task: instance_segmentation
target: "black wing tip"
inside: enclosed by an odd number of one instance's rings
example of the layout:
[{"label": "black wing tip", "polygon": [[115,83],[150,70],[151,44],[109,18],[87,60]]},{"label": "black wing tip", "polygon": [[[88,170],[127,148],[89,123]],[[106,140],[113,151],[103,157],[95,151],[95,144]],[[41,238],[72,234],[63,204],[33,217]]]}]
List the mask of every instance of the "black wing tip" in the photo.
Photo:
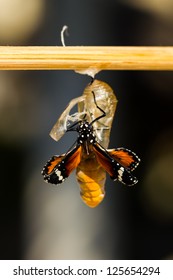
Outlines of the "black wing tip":
[{"label": "black wing tip", "polygon": [[132,186],[138,183],[138,179],[130,173],[127,169],[122,166],[119,169],[118,167],[116,174],[117,172],[117,174],[116,178],[112,178],[114,181],[117,180],[123,184],[128,186]]},{"label": "black wing tip", "polygon": [[44,176],[42,173],[44,181],[47,183],[49,183],[53,185],[58,185],[64,182],[65,180],[65,178],[63,177],[61,178],[54,173],[50,174],[52,175],[48,175],[44,174]]},{"label": "black wing tip", "polygon": [[48,172],[48,166],[50,166],[52,158],[53,159],[54,159],[54,155],[46,164],[41,171],[41,175],[43,175],[43,178],[46,183],[49,183],[54,185],[58,185],[62,183],[63,183],[66,178],[65,174],[61,173],[63,172],[57,168],[53,169],[53,170],[49,175]]},{"label": "black wing tip", "polygon": [[117,181],[118,180],[118,182],[122,183],[123,185],[131,187],[132,186],[136,185],[138,183],[138,179],[137,178],[133,176],[133,179],[131,181],[127,180],[123,180],[125,179],[121,180],[120,180],[116,178],[113,178],[113,181]]}]

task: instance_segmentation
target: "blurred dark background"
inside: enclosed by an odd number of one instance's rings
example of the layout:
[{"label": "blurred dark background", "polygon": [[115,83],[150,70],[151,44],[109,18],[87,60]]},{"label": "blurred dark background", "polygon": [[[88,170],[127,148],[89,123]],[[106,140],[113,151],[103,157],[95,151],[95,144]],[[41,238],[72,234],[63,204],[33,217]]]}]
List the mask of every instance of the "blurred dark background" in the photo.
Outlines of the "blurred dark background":
[{"label": "blurred dark background", "polygon": [[[137,153],[141,159],[141,163],[135,172],[140,182],[134,187],[130,188],[114,182],[107,178],[106,187],[106,196],[103,202],[95,209],[90,209],[81,201],[78,187],[74,173],[63,185],[56,187],[48,186],[44,182],[40,172],[46,161],[54,154],[64,153],[71,146],[76,135],[69,137],[65,135],[58,143],[49,138],[49,133],[56,120],[70,100],[82,94],[83,90],[90,80],[87,76],[80,75],[72,71],[0,71],[0,147],[1,161],[0,165],[1,175],[0,216],[0,259],[173,259],[173,251],[173,109],[173,72],[161,71],[102,71],[95,77],[106,82],[115,90],[119,101],[111,133],[110,147],[126,147]],[[83,1],[53,0],[49,1],[41,0],[24,2],[17,0],[0,0],[0,45],[61,45],[60,34],[63,25],[68,25],[70,36],[65,38],[66,45],[131,46],[164,46],[173,44],[173,2],[169,0],[164,1],[134,0],[123,1],[113,0],[92,0]]]}]

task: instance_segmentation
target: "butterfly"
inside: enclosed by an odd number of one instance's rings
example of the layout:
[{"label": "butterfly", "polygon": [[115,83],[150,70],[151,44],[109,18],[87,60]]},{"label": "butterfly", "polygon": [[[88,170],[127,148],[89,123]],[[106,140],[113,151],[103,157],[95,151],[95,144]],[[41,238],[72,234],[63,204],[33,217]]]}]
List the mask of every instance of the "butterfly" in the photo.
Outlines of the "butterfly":
[{"label": "butterfly", "polygon": [[67,131],[76,131],[78,134],[74,147],[65,154],[54,156],[47,162],[42,171],[43,176],[45,181],[54,185],[61,184],[76,168],[76,176],[80,186],[80,193],[83,200],[89,207],[97,207],[103,199],[105,195],[105,171],[109,174],[112,180],[117,181],[129,186],[135,185],[138,181],[136,177],[131,173],[138,165],[140,161],[139,157],[135,153],[130,150],[125,148],[109,149],[104,148],[97,140],[93,124],[101,119],[105,117],[106,113],[96,103],[94,92],[92,92],[93,94],[95,104],[102,114],[90,122],[84,118],[84,119],[77,122],[70,127]]}]

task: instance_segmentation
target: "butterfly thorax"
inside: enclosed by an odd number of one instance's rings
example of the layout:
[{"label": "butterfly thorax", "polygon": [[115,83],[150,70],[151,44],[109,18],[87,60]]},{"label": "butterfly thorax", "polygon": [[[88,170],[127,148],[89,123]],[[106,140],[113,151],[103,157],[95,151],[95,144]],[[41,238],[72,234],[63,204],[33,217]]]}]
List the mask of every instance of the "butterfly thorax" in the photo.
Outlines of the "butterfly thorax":
[{"label": "butterfly thorax", "polygon": [[86,158],[90,157],[93,153],[92,154],[92,149],[93,145],[96,141],[96,137],[94,133],[92,124],[91,124],[87,121],[83,121],[78,125],[77,130],[78,134],[77,143],[83,147],[82,157]]},{"label": "butterfly thorax", "polygon": [[77,143],[81,145],[85,145],[89,146],[93,144],[96,140],[96,137],[93,131],[93,127],[92,126],[89,122],[85,121],[81,122],[77,128],[78,136]]}]

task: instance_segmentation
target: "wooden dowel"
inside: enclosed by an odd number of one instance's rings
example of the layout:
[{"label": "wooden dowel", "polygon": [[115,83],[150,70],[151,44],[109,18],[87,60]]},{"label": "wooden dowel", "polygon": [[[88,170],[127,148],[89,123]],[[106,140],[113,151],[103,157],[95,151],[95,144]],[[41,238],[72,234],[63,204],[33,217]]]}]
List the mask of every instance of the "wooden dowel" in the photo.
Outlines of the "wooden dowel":
[{"label": "wooden dowel", "polygon": [[0,70],[72,70],[81,70],[91,68],[99,69],[97,71],[106,70],[173,70],[173,47],[106,47],[96,47],[98,46],[90,47],[81,46],[69,47],[43,46],[19,46],[15,47],[9,46],[0,46]]}]

